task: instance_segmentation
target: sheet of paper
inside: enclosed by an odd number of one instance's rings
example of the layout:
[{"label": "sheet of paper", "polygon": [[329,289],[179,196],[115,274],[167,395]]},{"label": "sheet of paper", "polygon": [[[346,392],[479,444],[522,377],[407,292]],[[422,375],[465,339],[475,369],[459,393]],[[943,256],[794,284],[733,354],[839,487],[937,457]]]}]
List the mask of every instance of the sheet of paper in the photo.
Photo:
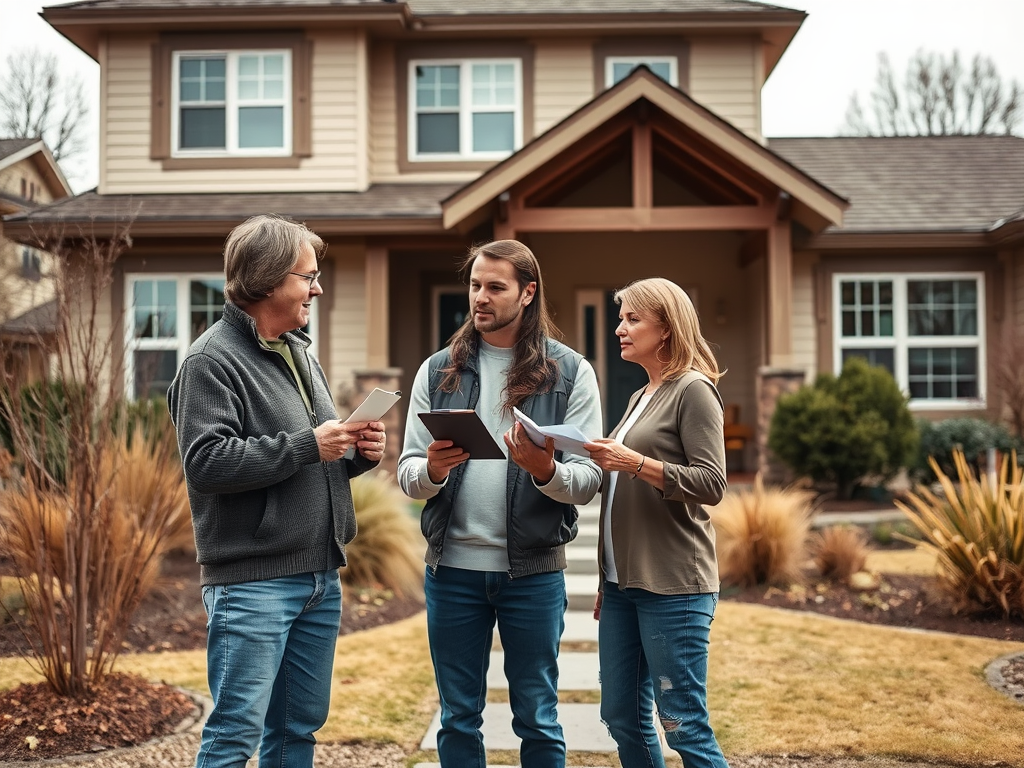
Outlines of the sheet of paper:
[{"label": "sheet of paper", "polygon": [[541,427],[517,408],[514,408],[514,416],[522,425],[533,442],[540,447],[544,446],[546,437],[551,437],[554,442],[554,447],[564,453],[569,453],[589,457],[589,453],[582,445],[591,440],[574,425],[554,425]]},{"label": "sheet of paper", "polygon": [[379,421],[401,397],[401,391],[392,392],[386,391],[376,387],[353,412],[345,421],[350,422]]}]

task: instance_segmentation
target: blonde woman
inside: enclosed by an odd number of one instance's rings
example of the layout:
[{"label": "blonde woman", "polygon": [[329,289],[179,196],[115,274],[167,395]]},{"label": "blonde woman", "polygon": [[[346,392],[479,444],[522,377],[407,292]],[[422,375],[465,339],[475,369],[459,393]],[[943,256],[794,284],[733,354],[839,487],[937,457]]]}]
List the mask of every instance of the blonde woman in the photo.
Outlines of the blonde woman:
[{"label": "blonde woman", "polygon": [[709,722],[706,698],[709,631],[718,599],[719,584],[714,531],[704,505],[718,504],[726,489],[723,407],[716,385],[721,374],[712,351],[700,331],[698,318],[690,299],[679,286],[661,277],[636,281],[616,293],[615,300],[620,306],[618,335],[622,359],[644,367],[650,382],[632,396],[623,418],[609,436],[586,445],[604,473],[599,554],[602,582],[594,613],[600,621],[599,643],[602,695],[601,714],[617,744],[623,768],[662,768],[665,764],[652,716],[655,702],[670,747],[680,754],[686,768],[721,768],[727,765]]}]

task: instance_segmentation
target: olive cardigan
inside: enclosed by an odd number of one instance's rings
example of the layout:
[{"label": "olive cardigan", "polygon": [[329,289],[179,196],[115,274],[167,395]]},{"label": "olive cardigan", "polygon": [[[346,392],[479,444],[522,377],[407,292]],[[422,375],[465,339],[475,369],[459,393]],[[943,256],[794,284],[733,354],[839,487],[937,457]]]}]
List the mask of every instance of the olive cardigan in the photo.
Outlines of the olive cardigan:
[{"label": "olive cardigan", "polygon": [[[624,439],[624,445],[663,463],[664,491],[625,472],[619,476],[611,506],[611,527],[615,562],[620,588],[639,588],[658,594],[692,594],[718,592],[719,582],[714,529],[704,505],[716,505],[727,490],[723,428],[723,404],[717,389],[705,375],[692,371],[675,380],[663,382]],[[604,530],[608,504],[602,504],[599,549],[603,585]],[[610,436],[614,438],[640,399],[642,389],[632,396],[624,416]],[[609,488],[606,474],[603,487]]]}]

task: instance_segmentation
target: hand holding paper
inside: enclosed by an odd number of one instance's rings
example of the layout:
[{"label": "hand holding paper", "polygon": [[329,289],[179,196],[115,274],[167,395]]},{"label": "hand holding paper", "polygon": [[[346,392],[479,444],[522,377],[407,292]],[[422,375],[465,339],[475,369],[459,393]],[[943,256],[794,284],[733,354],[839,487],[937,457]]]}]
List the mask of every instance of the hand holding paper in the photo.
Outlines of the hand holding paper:
[{"label": "hand holding paper", "polygon": [[401,391],[392,392],[386,391],[379,388],[375,388],[352,413],[344,422],[349,423],[372,421],[379,421],[401,397]]},{"label": "hand holding paper", "polygon": [[582,445],[591,440],[575,426],[566,424],[541,427],[517,408],[513,408],[514,416],[524,428],[532,441],[537,445],[543,447],[545,443],[545,437],[552,437],[555,449],[564,452],[589,457],[589,453]]}]

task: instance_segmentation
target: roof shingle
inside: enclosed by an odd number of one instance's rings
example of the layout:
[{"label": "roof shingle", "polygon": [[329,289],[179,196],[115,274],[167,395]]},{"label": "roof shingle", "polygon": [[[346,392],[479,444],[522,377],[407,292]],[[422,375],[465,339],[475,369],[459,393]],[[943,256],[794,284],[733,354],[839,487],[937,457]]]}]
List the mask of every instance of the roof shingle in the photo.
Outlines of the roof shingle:
[{"label": "roof shingle", "polygon": [[8,139],[0,139],[0,161],[40,141],[40,138],[12,138]]},{"label": "roof shingle", "polygon": [[844,217],[843,232],[898,232],[987,231],[999,220],[1021,210],[1024,205],[1024,138],[1009,136],[948,136],[940,137],[850,137],[769,139],[769,148],[852,202]]}]

